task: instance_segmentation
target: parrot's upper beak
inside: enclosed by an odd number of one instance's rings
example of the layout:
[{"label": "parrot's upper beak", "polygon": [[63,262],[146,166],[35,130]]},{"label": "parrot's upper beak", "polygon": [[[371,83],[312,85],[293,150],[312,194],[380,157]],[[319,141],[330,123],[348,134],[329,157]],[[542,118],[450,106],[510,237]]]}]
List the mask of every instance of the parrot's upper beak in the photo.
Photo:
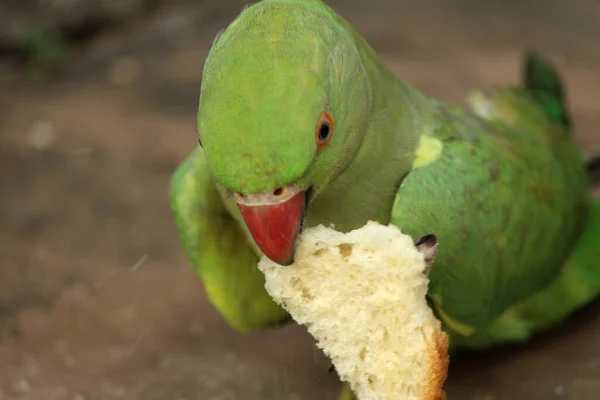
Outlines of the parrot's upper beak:
[{"label": "parrot's upper beak", "polygon": [[304,218],[308,201],[308,191],[291,186],[284,186],[272,192],[265,192],[249,194],[235,194],[234,197],[244,220],[254,240],[264,255],[274,262],[283,265],[293,264],[297,238],[302,231]]}]

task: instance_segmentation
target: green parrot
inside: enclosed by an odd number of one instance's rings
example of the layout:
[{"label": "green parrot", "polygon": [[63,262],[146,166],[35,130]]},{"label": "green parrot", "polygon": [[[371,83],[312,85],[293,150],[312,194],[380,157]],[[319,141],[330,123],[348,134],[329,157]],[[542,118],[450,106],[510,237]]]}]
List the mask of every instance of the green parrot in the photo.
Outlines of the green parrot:
[{"label": "green parrot", "polygon": [[484,348],[495,344],[527,340],[533,334],[550,327],[597,296],[600,284],[600,203],[591,196],[590,169],[575,141],[561,83],[555,69],[538,54],[526,53],[522,85],[471,94],[467,110],[429,97],[394,76],[362,36],[322,0],[264,0],[248,7],[215,40],[204,65],[198,112],[199,144],[175,171],[170,188],[170,201],[184,250],[204,284],[208,298],[232,327],[243,332],[290,322],[290,316],[271,299],[264,288],[264,277],[255,266],[262,254],[284,267],[293,263],[296,241],[303,228],[323,224],[344,232],[361,227],[369,220],[395,225],[416,239],[434,233],[440,244],[436,261],[430,273],[429,303],[449,335],[451,349]]}]

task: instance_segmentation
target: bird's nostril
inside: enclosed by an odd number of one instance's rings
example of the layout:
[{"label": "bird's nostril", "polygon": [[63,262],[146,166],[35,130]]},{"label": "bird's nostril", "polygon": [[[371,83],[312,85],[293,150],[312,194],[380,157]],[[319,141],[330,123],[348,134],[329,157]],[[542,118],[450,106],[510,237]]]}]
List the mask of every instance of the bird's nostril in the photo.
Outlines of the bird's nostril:
[{"label": "bird's nostril", "polygon": [[281,196],[279,195],[283,194],[283,188],[280,187],[276,189],[273,192],[273,194],[276,196]]}]

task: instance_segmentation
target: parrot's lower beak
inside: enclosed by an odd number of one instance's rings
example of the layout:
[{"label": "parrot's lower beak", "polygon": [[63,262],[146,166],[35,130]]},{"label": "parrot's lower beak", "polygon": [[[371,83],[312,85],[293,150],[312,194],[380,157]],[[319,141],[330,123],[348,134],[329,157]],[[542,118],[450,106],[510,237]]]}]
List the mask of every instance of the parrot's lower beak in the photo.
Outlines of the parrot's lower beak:
[{"label": "parrot's lower beak", "polygon": [[286,186],[270,192],[247,194],[235,194],[234,196],[243,218],[254,240],[264,255],[274,262],[283,265],[289,265],[293,263],[297,239],[302,230],[308,199],[307,191],[290,186]]}]

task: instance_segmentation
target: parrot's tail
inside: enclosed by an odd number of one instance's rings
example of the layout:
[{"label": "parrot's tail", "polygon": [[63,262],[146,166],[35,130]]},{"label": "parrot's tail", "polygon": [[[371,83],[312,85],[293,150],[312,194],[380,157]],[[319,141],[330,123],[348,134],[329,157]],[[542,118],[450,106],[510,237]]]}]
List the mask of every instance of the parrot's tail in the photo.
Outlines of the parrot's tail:
[{"label": "parrot's tail", "polygon": [[549,119],[567,126],[571,126],[571,118],[567,109],[565,96],[563,86],[559,75],[557,71],[549,61],[540,55],[531,50],[525,54],[523,70],[523,81],[526,89],[540,105]]}]

